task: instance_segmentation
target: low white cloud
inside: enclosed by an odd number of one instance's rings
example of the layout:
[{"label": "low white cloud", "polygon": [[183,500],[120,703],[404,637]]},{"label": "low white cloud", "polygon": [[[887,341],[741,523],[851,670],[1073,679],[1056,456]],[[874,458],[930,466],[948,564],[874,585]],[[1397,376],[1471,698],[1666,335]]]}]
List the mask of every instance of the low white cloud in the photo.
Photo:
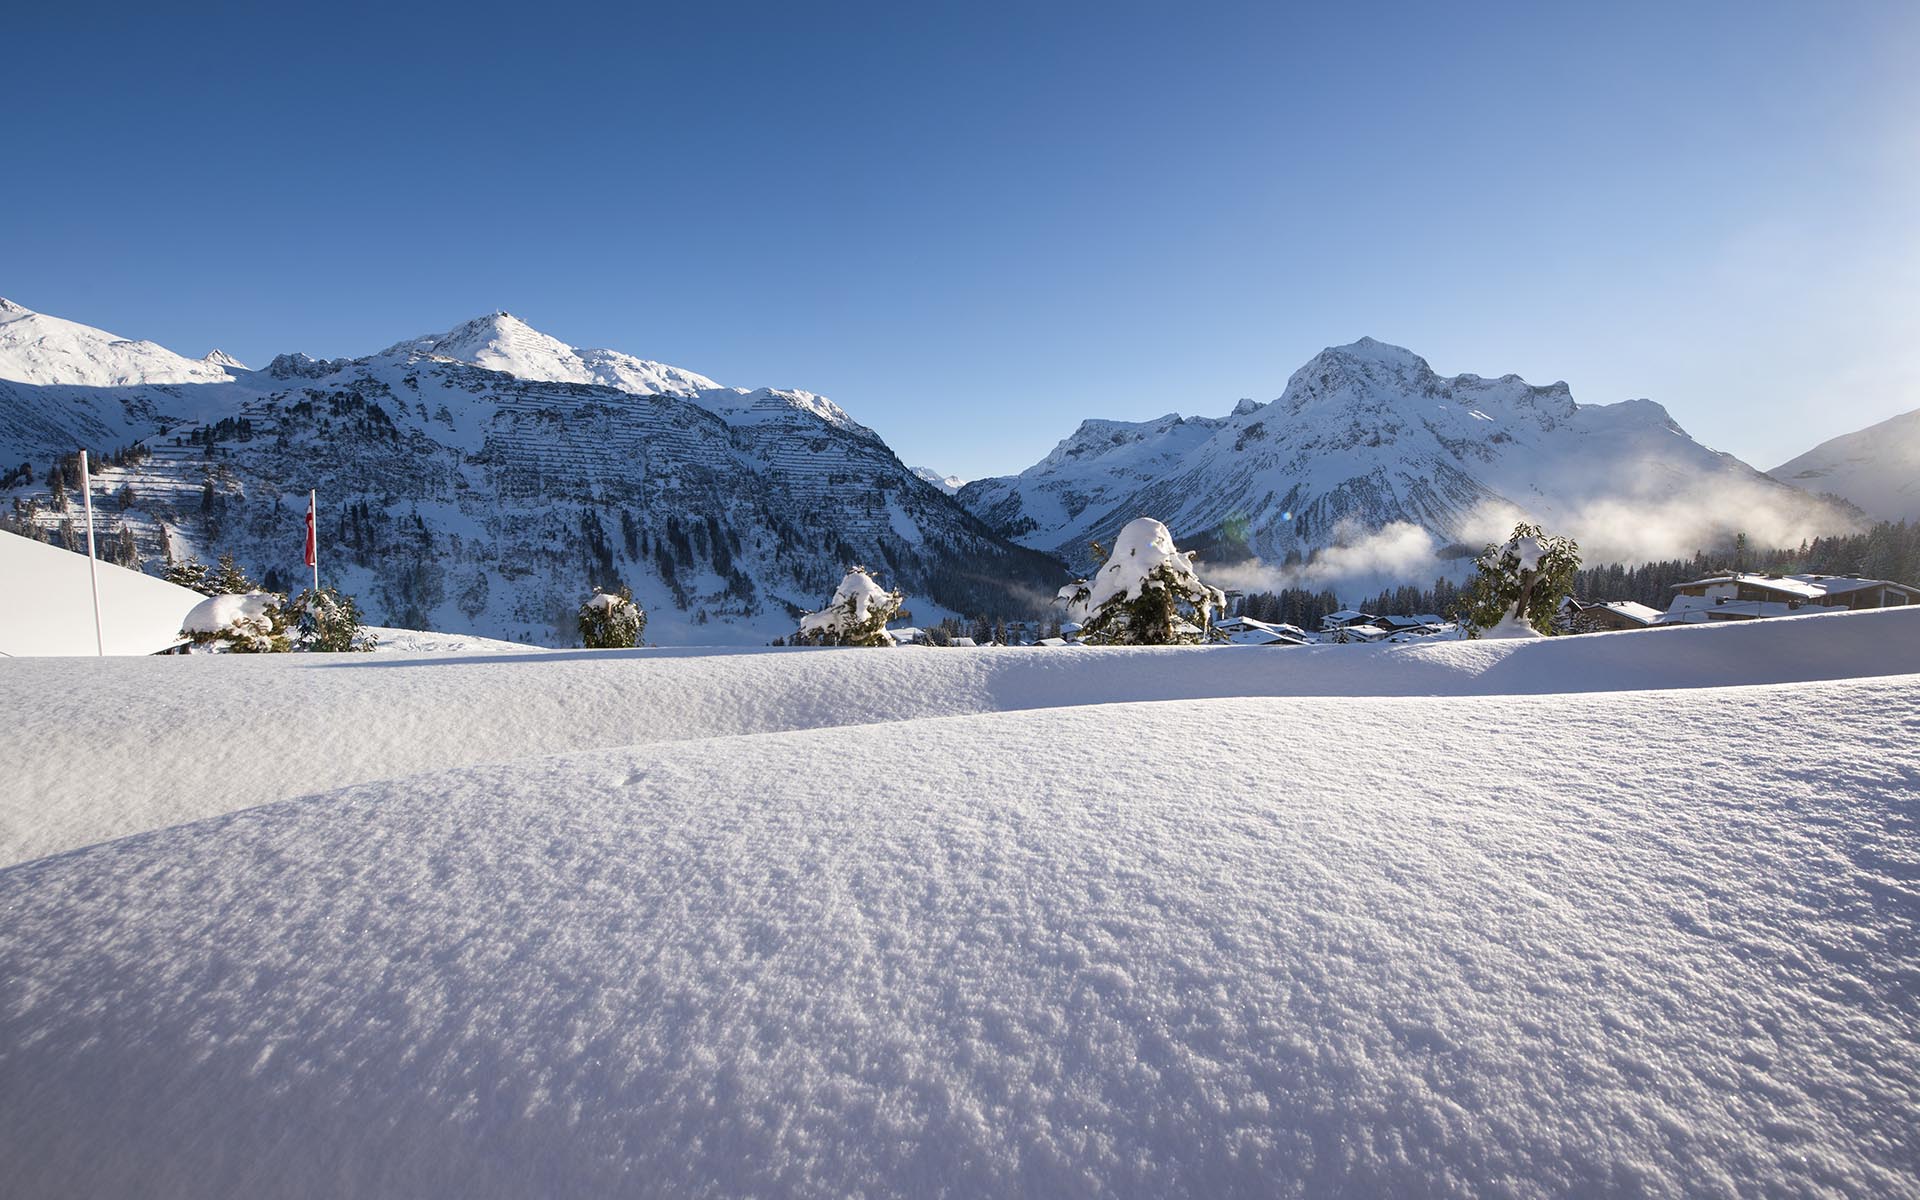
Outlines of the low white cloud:
[{"label": "low white cloud", "polygon": [[1518,522],[1533,521],[1550,533],[1573,537],[1586,564],[1627,563],[1689,558],[1697,551],[1725,548],[1742,532],[1755,549],[1795,547],[1812,538],[1856,531],[1860,525],[1851,515],[1822,501],[1759,480],[1733,481],[1658,491],[1648,480],[1634,490],[1645,499],[1600,498],[1561,513],[1531,513],[1508,503],[1482,505],[1461,524],[1459,543],[1450,548],[1419,525],[1397,521],[1372,532],[1348,521],[1335,528],[1334,543],[1299,563],[1281,564],[1256,559],[1202,569],[1209,584],[1251,592],[1294,588],[1335,591],[1348,604],[1400,585],[1428,586],[1443,576],[1460,583],[1472,570],[1472,556],[1460,557],[1458,544],[1476,553],[1485,545],[1504,542]]}]

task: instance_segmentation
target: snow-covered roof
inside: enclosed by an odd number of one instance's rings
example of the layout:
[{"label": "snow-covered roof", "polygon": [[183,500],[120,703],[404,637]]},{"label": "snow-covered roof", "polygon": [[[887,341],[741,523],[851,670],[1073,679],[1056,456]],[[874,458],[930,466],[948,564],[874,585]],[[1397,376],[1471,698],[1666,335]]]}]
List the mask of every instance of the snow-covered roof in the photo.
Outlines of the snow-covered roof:
[{"label": "snow-covered roof", "polygon": [[1645,625],[1657,623],[1663,615],[1661,610],[1634,601],[1609,601],[1599,606],[1637,623]]},{"label": "snow-covered roof", "polygon": [[1720,585],[1745,586],[1802,599],[1816,599],[1884,586],[1897,588],[1910,595],[1920,596],[1920,589],[1886,580],[1823,574],[1767,574],[1731,572],[1674,585],[1675,589]]},{"label": "snow-covered roof", "polygon": [[1699,597],[1682,594],[1675,597],[1669,609],[1659,615],[1658,624],[1691,623],[1714,619],[1731,619],[1806,615],[1821,610],[1802,607],[1797,601],[1779,600],[1744,600],[1711,596]]}]

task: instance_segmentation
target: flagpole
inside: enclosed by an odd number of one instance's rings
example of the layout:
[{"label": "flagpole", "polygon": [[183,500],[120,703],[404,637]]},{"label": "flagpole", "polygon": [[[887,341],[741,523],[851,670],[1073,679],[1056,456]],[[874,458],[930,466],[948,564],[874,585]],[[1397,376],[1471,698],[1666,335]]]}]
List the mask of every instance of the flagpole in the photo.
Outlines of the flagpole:
[{"label": "flagpole", "polygon": [[311,489],[310,494],[310,502],[309,519],[311,523],[310,532],[312,555],[313,589],[317,597],[320,590],[317,545],[318,541],[317,532],[317,489]]},{"label": "flagpole", "polygon": [[89,561],[90,580],[94,620],[96,632],[96,648],[98,656],[104,656],[104,644],[98,588],[97,567],[91,499],[90,473],[87,453],[83,448],[79,453],[79,459],[85,511],[87,553]]}]

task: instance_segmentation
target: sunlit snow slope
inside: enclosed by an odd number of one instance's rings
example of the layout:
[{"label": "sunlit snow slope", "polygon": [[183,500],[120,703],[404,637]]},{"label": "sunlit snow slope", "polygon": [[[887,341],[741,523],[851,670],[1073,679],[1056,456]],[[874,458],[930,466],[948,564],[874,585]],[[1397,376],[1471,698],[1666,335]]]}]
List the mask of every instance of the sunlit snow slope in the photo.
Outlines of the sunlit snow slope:
[{"label": "sunlit snow slope", "polygon": [[[7,664],[0,711],[27,759],[8,782],[12,830],[65,822],[51,846],[114,827],[154,831],[0,870],[0,1134],[8,1196],[896,1196],[1920,1195],[1911,1115],[1920,1100],[1920,872],[1913,801],[1920,790],[1920,611],[1499,644],[1272,651],[855,651]],[[284,795],[359,771],[363,784],[173,827],[197,794]],[[59,693],[171,697],[78,730]],[[86,744],[90,784],[68,789],[53,764]],[[103,723],[151,736],[97,747]]]}]

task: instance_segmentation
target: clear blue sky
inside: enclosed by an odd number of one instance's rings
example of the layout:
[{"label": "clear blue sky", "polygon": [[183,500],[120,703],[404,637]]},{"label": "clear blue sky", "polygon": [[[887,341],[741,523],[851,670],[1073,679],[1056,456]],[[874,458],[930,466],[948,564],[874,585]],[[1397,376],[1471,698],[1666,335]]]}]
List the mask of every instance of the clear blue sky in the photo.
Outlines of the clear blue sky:
[{"label": "clear blue sky", "polygon": [[82,5],[17,7],[6,20],[8,166],[0,196],[0,292],[28,306],[198,355],[215,344],[256,363],[284,350],[356,355],[502,307],[570,343],[627,349],[740,385],[800,386],[832,396],[916,463],[974,476],[1024,468],[1085,417],[1225,412],[1239,396],[1271,400],[1312,352],[1366,334],[1414,348],[1441,370],[1567,380],[1586,403],[1651,395],[1701,439],[1766,468],[1822,439],[1920,404],[1920,5],[1906,4],[1400,5],[512,5]]}]

